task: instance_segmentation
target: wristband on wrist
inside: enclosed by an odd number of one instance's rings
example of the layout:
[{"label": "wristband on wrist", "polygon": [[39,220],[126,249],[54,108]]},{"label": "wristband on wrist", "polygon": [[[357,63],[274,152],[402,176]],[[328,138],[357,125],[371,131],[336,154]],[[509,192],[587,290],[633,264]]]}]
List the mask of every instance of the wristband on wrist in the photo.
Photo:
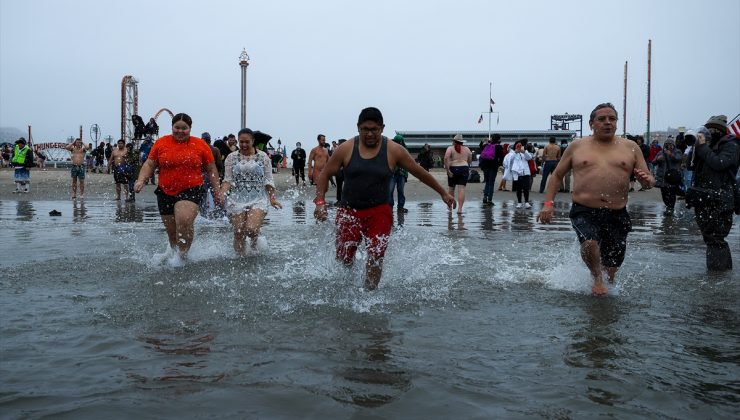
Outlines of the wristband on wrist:
[{"label": "wristband on wrist", "polygon": [[554,201],[550,200],[546,201],[544,201],[543,205],[548,207],[552,207],[554,205]]},{"label": "wristband on wrist", "polygon": [[313,200],[314,204],[318,206],[327,204],[326,203],[326,202],[323,198],[319,199],[318,197]]}]

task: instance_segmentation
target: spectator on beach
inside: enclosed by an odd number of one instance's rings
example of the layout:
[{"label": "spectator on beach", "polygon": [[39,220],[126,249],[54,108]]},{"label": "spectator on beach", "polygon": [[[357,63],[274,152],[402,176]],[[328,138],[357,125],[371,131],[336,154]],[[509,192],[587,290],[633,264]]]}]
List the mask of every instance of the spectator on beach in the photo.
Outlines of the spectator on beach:
[{"label": "spectator on beach", "polygon": [[314,185],[318,176],[321,172],[329,159],[329,154],[325,144],[326,140],[324,134],[318,134],[317,139],[318,145],[310,151],[308,159],[308,166],[309,178],[311,185]]},{"label": "spectator on beach", "polygon": [[693,184],[694,168],[692,163],[693,153],[695,147],[696,137],[696,133],[690,130],[689,132],[686,132],[684,136],[686,145],[685,153],[683,153],[682,167],[683,173],[683,181],[684,193]]},{"label": "spectator on beach", "polygon": [[[199,207],[201,216],[208,218],[219,217],[223,216],[221,209],[217,207],[213,188],[210,184],[208,173],[204,170],[202,174],[204,188],[203,199]],[[219,179],[222,180],[225,174],[224,160],[222,159],[220,150],[218,148],[211,144],[211,135],[207,132],[203,132],[201,137],[209,147],[213,155],[215,164],[219,175]]]},{"label": "spectator on beach", "polygon": [[126,202],[135,202],[135,194],[134,187],[135,181],[138,177],[141,165],[140,151],[135,148],[133,143],[128,143],[126,146],[126,159],[127,169],[126,173],[128,198]]},{"label": "spectator on beach", "polygon": [[668,138],[665,142],[663,148],[654,159],[656,181],[655,186],[661,189],[661,194],[663,202],[666,207],[663,216],[673,216],[675,208],[677,193],[682,183],[682,178],[681,165],[683,154],[675,147],[675,143],[672,138]]},{"label": "spectator on beach", "polygon": [[732,270],[732,260],[730,247],[725,239],[731,230],[733,222],[733,211],[737,212],[740,208],[736,207],[734,192],[737,171],[740,164],[740,146],[736,137],[732,133],[728,134],[727,117],[723,115],[710,117],[704,126],[697,130],[695,146],[693,153],[694,178],[692,186],[686,192],[686,205],[694,208],[696,221],[701,231],[706,247],[706,266],[709,271],[723,271]]},{"label": "spectator on beach", "polygon": [[658,153],[663,149],[656,138],[651,143],[649,150],[648,159],[648,167],[653,175],[654,177],[654,166],[653,162]]},{"label": "spectator on beach", "polygon": [[231,151],[226,142],[227,138],[228,140],[228,134],[221,139],[217,139],[213,144],[214,147],[218,148],[221,155],[222,162],[222,164],[225,159],[231,152]]},{"label": "spectator on beach", "polygon": [[498,170],[497,161],[495,140],[501,136],[497,134],[493,134],[485,143],[481,142],[481,152],[479,158],[479,167],[483,173],[484,178],[483,199],[483,205],[493,205],[492,199],[494,190],[496,174]]},{"label": "spectator on beach", "polygon": [[226,139],[226,144],[229,150],[224,159],[228,156],[228,154],[235,152],[239,150],[239,148],[237,145],[237,140],[235,135],[233,134],[229,134],[227,140]]},{"label": "spectator on beach", "polygon": [[2,146],[1,155],[0,153],[2,167],[4,168],[9,166],[10,165],[11,155],[12,154],[11,149],[8,144],[6,144]]},{"label": "spectator on beach", "polygon": [[291,152],[292,168],[292,172],[295,178],[296,186],[300,185],[299,184],[299,177],[305,187],[306,184],[305,177],[306,151],[300,146],[302,146],[300,142],[296,142],[296,148]]},{"label": "spectator on beach", "polygon": [[[561,187],[559,192],[570,192],[571,176],[572,170],[567,172],[563,178]],[[560,153],[561,159],[564,154],[568,146],[568,142],[566,139],[562,139],[560,144],[561,154]]]},{"label": "spectator on beach", "polygon": [[629,175],[634,172],[643,188],[650,188],[656,183],[649,171],[642,155],[634,146],[633,142],[615,135],[618,118],[617,111],[611,103],[603,103],[596,106],[590,115],[589,122],[593,135],[573,141],[566,150],[555,170],[547,187],[543,206],[537,219],[546,225],[552,222],[554,199],[566,172],[572,169],[574,180],[570,218],[581,245],[581,256],[588,268],[593,279],[592,292],[599,297],[609,292],[603,280],[603,271],[606,271],[610,284],[614,282],[616,273],[624,260],[627,234],[631,229],[631,221],[626,209],[629,185]]},{"label": "spectator on beach", "polygon": [[221,186],[221,195],[225,197],[226,202],[225,206],[234,230],[233,248],[237,255],[241,256],[245,255],[245,241],[249,237],[251,249],[256,250],[261,227],[270,206],[279,209],[283,206],[276,200],[271,161],[267,154],[255,147],[253,132],[247,127],[238,132],[239,144],[239,151],[228,156],[225,161],[225,173],[224,180]]},{"label": "spectator on beach", "polygon": [[[534,180],[536,176],[539,172],[538,170],[538,166],[535,162],[536,150],[536,145],[528,144],[528,140],[526,138],[522,140],[523,149],[528,152],[532,158],[527,163],[529,167],[530,171],[530,177],[528,187],[526,185],[527,191],[531,191]],[[524,200],[527,202],[530,200]]]},{"label": "spectator on beach", "polygon": [[448,193],[454,197],[455,189],[458,189],[457,198],[457,213],[462,214],[463,207],[465,199],[465,190],[470,172],[470,165],[472,161],[472,151],[466,146],[464,146],[464,139],[462,135],[456,134],[453,138],[453,144],[447,148],[444,157],[444,167],[447,173],[448,185]]},{"label": "spectator on beach", "polygon": [[[512,182],[512,188],[516,193],[517,201],[516,208],[518,209],[523,207],[527,209],[531,208],[529,197],[531,181],[531,171],[529,162],[533,160],[532,154],[523,147],[521,142],[517,141],[513,148],[504,160],[504,166],[509,178]],[[522,195],[524,198],[524,203],[522,203]]]},{"label": "spectator on beach", "polygon": [[[398,165],[395,170],[391,178],[389,189],[389,203],[392,209],[394,206],[394,190],[397,194],[398,206],[397,211],[403,213],[407,213],[408,209],[404,208],[406,200],[404,187],[408,178],[408,171]],[[408,151],[404,138],[399,134],[394,137],[393,141],[401,146]]]},{"label": "spectator on beach", "polygon": [[421,167],[428,171],[434,166],[433,155],[431,150],[431,146],[427,143],[425,143],[422,148],[417,158],[417,160]]},{"label": "spectator on beach", "polygon": [[47,158],[47,157],[44,151],[40,150],[38,150],[37,152],[36,150],[37,164],[38,168],[45,170],[45,162]]},{"label": "spectator on beach", "polygon": [[547,145],[543,149],[542,158],[543,162],[542,167],[542,178],[539,189],[539,193],[544,193],[545,187],[549,176],[555,168],[561,157],[561,148],[556,143],[556,137],[550,137]]},{"label": "spectator on beach", "polygon": [[506,170],[506,166],[504,164],[505,157],[509,155],[510,149],[509,143],[506,143],[501,146],[503,151],[502,156],[501,166],[504,172],[500,183],[498,189],[500,191],[508,191],[506,188],[506,184],[508,179]]},{"label": "spectator on beach", "polygon": [[367,290],[377,289],[382,273],[382,265],[393,222],[392,210],[388,202],[390,179],[395,168],[399,166],[406,169],[439,194],[450,210],[455,207],[455,201],[434,178],[431,174],[418,165],[404,148],[382,135],[384,126],[382,113],[376,108],[364,108],[359,115],[357,125],[359,136],[355,136],[338,147],[316,179],[315,218],[326,221],[327,215],[325,196],[328,189],[328,179],[344,166],[345,182],[341,205],[337,212],[336,221],[336,258],[349,267],[353,264],[357,248],[364,237],[367,254],[364,283]]},{"label": "spectator on beach", "polygon": [[16,188],[14,193],[28,193],[30,190],[30,182],[31,178],[30,173],[30,168],[35,167],[33,155],[33,152],[26,142],[25,138],[21,137],[15,142],[15,144],[11,158],[11,165],[14,169],[14,181]]},{"label": "spectator on beach", "polygon": [[192,120],[187,114],[179,113],[172,118],[172,134],[161,137],[153,146],[134,186],[134,191],[139,193],[147,180],[158,166],[160,171],[158,188],[155,190],[160,214],[167,233],[169,248],[164,257],[169,259],[170,265],[181,265],[191,247],[194,235],[193,225],[203,196],[203,180],[202,173],[205,168],[215,192],[215,197],[218,204],[223,203],[219,180],[214,158],[209,146],[200,138],[190,136]]},{"label": "spectator on beach", "polygon": [[128,175],[131,171],[131,169],[127,159],[127,151],[125,145],[125,141],[122,139],[118,139],[116,149],[111,151],[111,154],[108,160],[108,164],[107,173],[113,172],[115,186],[116,196],[115,200],[121,200],[121,188],[124,187],[127,202],[131,198],[128,186]]},{"label": "spectator on beach", "polygon": [[111,158],[113,150],[112,144],[108,143],[105,148],[104,154],[105,158],[105,159],[108,163],[107,167],[108,169],[108,173],[110,173],[111,166],[110,163]]},{"label": "spectator on beach", "polygon": [[[142,142],[139,148],[140,161],[138,165],[140,167],[147,159],[153,145],[153,140],[151,135],[147,135]],[[155,178],[155,174],[153,173],[150,179],[145,182],[147,184],[151,183],[152,185],[156,185]]]},{"label": "spectator on beach", "polygon": [[94,158],[92,154],[93,150],[94,150],[93,147],[92,143],[88,143],[88,144],[85,149],[86,149],[85,166],[88,171],[92,171],[94,167]]},{"label": "spectator on beach", "polygon": [[91,153],[94,158],[94,168],[98,173],[102,173],[104,164],[105,154],[105,143],[101,142],[95,150]]},{"label": "spectator on beach", "polygon": [[71,154],[71,196],[72,200],[77,199],[77,187],[79,181],[80,198],[83,199],[85,190],[85,173],[86,175],[85,163],[87,152],[85,147],[81,139],[77,138],[73,143],[65,147]]}]

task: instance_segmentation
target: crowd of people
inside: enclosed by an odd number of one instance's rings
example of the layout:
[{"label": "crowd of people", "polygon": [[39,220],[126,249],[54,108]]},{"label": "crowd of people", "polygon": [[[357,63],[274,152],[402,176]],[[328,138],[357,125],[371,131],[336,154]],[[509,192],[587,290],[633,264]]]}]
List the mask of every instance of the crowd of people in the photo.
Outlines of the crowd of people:
[{"label": "crowd of people", "polygon": [[[731,270],[732,260],[726,238],[733,224],[733,213],[740,214],[740,190],[739,186],[740,140],[728,132],[727,116],[712,116],[704,126],[647,146],[641,136],[623,138],[616,135],[618,113],[611,103],[603,103],[594,108],[588,121],[593,135],[558,145],[553,137],[542,149],[522,138],[509,147],[496,133],[479,145],[479,165],[484,181],[482,205],[492,207],[497,174],[503,173],[498,190],[505,190],[508,182],[516,193],[516,209],[531,209],[530,193],[536,175],[540,174],[539,191],[545,198],[537,218],[543,224],[552,223],[555,194],[569,192],[573,201],[568,215],[581,246],[581,256],[593,277],[592,293],[603,296],[623,262],[631,221],[625,206],[636,181],[643,190],[660,187],[666,217],[673,217],[677,198],[685,199],[687,207],[694,208],[695,217],[706,244],[706,263],[708,270]],[[192,119],[182,112],[172,118],[172,133],[154,141],[147,137],[138,148],[119,139],[115,148],[102,144],[92,151],[78,139],[66,147],[71,156],[71,198],[85,198],[85,173],[107,162],[106,173],[113,173],[117,200],[135,201],[135,195],[148,183],[155,184],[158,209],[168,237],[168,251],[161,257],[176,265],[183,263],[194,240],[194,221],[199,213],[210,217],[203,204],[210,200],[219,211],[216,216],[228,216],[233,228],[233,251],[240,256],[257,247],[261,227],[270,208],[280,209],[273,177],[274,162],[255,140],[255,132],[246,127],[211,144],[211,135],[191,136]],[[323,134],[317,135],[317,144],[307,155],[299,142],[291,154],[293,175],[296,185],[306,185],[305,172],[316,189],[314,216],[320,221],[328,218],[326,195],[330,183],[337,187],[336,240],[336,260],[352,266],[357,248],[364,240],[367,253],[365,288],[374,290],[380,281],[382,265],[392,226],[394,205],[399,213],[406,213],[404,187],[410,173],[438,193],[448,209],[462,215],[474,154],[461,134],[453,137],[441,163],[447,175],[447,190],[428,172],[436,164],[428,143],[414,160],[402,135],[386,138],[382,113],[376,108],[364,108],[358,116],[357,135],[328,144]],[[13,169],[16,192],[29,192],[31,167],[35,166],[33,153],[22,137],[6,157]]]}]

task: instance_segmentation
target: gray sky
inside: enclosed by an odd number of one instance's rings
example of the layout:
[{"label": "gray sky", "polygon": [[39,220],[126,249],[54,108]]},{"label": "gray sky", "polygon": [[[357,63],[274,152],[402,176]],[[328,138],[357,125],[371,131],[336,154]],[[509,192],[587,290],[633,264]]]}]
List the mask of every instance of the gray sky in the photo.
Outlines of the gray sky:
[{"label": "gray sky", "polygon": [[[59,141],[77,135],[82,124],[87,143],[90,124],[99,123],[105,136],[120,137],[120,83],[125,74],[139,79],[139,112],[146,120],[162,107],[192,115],[194,136],[208,130],[215,137],[240,130],[240,71],[237,58],[244,47],[249,52],[247,125],[283,139],[290,150],[296,141],[312,147],[319,132],[330,140],[354,135],[357,115],[364,106],[378,106],[385,115],[387,135],[396,130],[487,130],[487,120],[477,125],[478,116],[488,108],[489,82],[493,83],[494,110],[500,112],[500,124],[493,129],[549,129],[549,115],[569,112],[587,115],[599,102],[612,101],[622,115],[624,61],[629,61],[627,131],[641,134],[646,128],[647,43],[652,38],[652,130],[703,124],[709,116],[722,113],[731,118],[740,111],[740,6],[738,0],[668,1],[425,1],[375,0],[371,2],[331,1],[198,1],[0,0],[0,126],[23,129],[32,124],[35,141]],[[161,135],[170,132],[169,118],[160,116]]]}]

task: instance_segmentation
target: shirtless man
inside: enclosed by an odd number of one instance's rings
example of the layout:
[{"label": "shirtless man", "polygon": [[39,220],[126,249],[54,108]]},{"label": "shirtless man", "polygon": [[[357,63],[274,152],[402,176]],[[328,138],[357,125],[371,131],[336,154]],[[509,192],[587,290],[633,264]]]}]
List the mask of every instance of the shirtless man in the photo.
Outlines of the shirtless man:
[{"label": "shirtless man", "polygon": [[610,283],[614,282],[615,274],[624,260],[627,234],[631,229],[631,222],[626,209],[630,178],[632,173],[645,189],[651,188],[655,183],[640,150],[632,141],[615,136],[618,118],[616,108],[610,103],[597,105],[590,115],[589,124],[593,132],[591,136],[573,141],[566,149],[559,163],[553,172],[545,194],[545,201],[537,219],[546,225],[552,222],[555,195],[561,186],[563,178],[568,171],[573,170],[572,206],[570,212],[570,218],[581,245],[581,255],[593,278],[592,293],[598,297],[609,292],[603,280],[603,271],[606,271]]},{"label": "shirtless man", "polygon": [[80,198],[84,200],[85,182],[85,173],[86,157],[87,151],[81,139],[77,138],[72,144],[66,146],[66,150],[70,151],[71,155],[71,161],[72,165],[71,170],[71,177],[72,181],[71,185],[72,199],[76,199],[78,179],[79,179],[80,193]]},{"label": "shirtless man", "polygon": [[326,165],[326,164],[330,157],[328,151],[325,146],[325,136],[320,133],[317,137],[318,145],[311,150],[308,160],[308,166],[309,178],[311,185],[314,185],[319,175]]},{"label": "shirtless man", "polygon": [[555,168],[561,156],[561,148],[556,143],[556,137],[550,137],[548,145],[545,146],[542,153],[544,161],[542,167],[542,178],[539,190],[539,193],[544,193],[545,187],[549,176]]},{"label": "shirtless man", "polygon": [[125,185],[126,197],[127,201],[129,197],[128,181],[129,171],[127,160],[127,151],[125,147],[125,141],[121,138],[117,143],[117,147],[113,149],[109,160],[108,171],[109,173],[113,169],[114,178],[116,190],[116,196],[115,200],[121,200],[121,185]]}]

